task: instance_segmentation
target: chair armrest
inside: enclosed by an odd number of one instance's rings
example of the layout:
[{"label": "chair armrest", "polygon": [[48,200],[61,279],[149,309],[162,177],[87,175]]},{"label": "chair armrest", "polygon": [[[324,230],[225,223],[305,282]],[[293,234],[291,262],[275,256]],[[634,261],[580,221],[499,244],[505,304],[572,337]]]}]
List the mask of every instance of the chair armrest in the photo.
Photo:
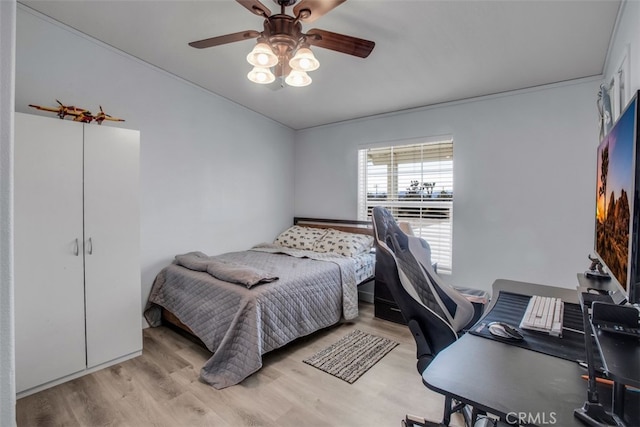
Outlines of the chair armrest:
[{"label": "chair armrest", "polygon": [[485,308],[489,301],[489,294],[485,291],[471,288],[457,287],[453,287],[470,302],[471,302],[474,310],[474,314],[472,318],[469,323],[462,328],[462,331],[465,332],[475,324],[482,317]]},{"label": "chair armrest", "polygon": [[485,291],[471,288],[461,287],[457,287],[453,287],[460,293],[468,300],[473,303],[476,303],[486,305],[489,301],[489,294]]}]

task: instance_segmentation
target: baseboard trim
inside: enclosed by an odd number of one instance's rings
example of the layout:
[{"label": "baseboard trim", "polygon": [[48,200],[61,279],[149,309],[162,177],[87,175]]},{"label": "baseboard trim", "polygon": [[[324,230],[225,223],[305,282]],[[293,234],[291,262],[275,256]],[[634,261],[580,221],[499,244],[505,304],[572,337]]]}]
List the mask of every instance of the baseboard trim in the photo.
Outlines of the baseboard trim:
[{"label": "baseboard trim", "polygon": [[16,400],[44,390],[86,375],[117,364],[142,355],[142,349],[124,356],[117,358],[94,367],[85,369],[81,371],[71,374],[49,382],[42,384],[20,392],[16,393]]}]

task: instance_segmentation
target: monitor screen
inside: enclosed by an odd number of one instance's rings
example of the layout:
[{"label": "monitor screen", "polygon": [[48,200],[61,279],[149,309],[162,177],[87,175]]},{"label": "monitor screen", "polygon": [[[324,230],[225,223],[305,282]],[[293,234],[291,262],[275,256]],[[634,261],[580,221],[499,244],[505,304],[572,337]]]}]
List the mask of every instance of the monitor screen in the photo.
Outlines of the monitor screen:
[{"label": "monitor screen", "polygon": [[635,289],[637,281],[638,233],[638,216],[640,207],[637,201],[638,178],[637,167],[637,96],[635,96],[598,147],[597,162],[595,249],[596,253],[613,279],[626,293],[630,302],[637,303],[638,293]]}]

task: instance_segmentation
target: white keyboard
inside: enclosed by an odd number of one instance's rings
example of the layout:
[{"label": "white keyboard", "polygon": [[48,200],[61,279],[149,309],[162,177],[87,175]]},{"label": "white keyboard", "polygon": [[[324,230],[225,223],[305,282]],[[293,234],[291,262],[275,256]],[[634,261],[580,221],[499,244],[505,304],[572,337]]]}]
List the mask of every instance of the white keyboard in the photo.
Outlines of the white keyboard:
[{"label": "white keyboard", "polygon": [[532,296],[530,300],[524,315],[520,324],[520,328],[525,329],[548,333],[549,335],[558,336],[562,336],[563,316],[563,308],[564,304],[560,298],[536,296]]}]

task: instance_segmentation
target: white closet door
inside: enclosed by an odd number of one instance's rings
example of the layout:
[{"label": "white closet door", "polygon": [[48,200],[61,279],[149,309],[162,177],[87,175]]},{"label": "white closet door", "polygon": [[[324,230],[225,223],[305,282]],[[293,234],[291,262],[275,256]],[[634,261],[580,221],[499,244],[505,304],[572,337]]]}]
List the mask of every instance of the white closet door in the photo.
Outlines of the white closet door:
[{"label": "white closet door", "polygon": [[19,392],[82,370],[86,368],[84,311],[82,201],[82,125],[68,121],[16,113],[14,174],[15,184],[15,326],[16,348],[16,387]]},{"label": "white closet door", "polygon": [[87,351],[87,365],[92,367],[142,349],[141,318],[141,296],[139,214],[139,132],[106,126],[85,125],[85,260]]}]

